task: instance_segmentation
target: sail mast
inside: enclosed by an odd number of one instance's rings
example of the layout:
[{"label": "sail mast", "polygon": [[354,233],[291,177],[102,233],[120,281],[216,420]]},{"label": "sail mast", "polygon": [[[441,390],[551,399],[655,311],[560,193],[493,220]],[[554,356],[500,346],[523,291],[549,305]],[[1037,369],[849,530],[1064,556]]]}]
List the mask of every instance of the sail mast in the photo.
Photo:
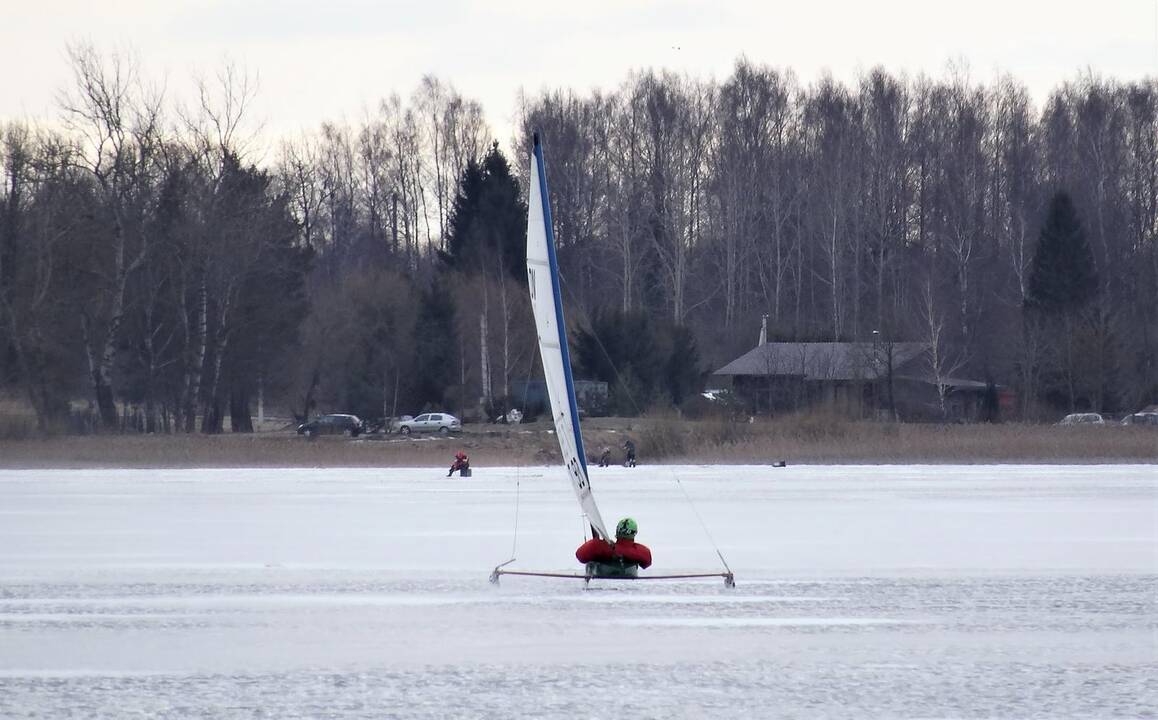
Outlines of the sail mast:
[{"label": "sail mast", "polygon": [[539,347],[556,433],[564,464],[581,507],[596,535],[604,539],[610,539],[592,494],[582,438],[578,424],[578,414],[561,300],[561,290],[541,142],[536,131],[531,159],[529,186],[527,244],[528,285],[537,328]]}]

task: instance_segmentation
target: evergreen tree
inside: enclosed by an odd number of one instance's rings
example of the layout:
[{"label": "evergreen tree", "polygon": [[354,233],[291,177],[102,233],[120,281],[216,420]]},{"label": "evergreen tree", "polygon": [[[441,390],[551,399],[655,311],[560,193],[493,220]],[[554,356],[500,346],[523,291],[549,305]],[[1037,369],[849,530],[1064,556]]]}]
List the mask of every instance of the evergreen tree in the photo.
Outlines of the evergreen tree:
[{"label": "evergreen tree", "polygon": [[342,363],[337,380],[341,388],[338,395],[343,407],[367,420],[396,414],[398,407],[409,411],[409,400],[400,379],[409,374],[405,356],[409,353],[412,344],[405,340],[414,334],[414,310],[407,301],[414,293],[413,286],[404,275],[370,269],[351,277],[344,289],[346,296],[342,306],[348,308],[343,344],[350,349],[340,359]]},{"label": "evergreen tree", "polygon": [[442,406],[446,389],[455,383],[455,372],[458,343],[455,328],[455,310],[450,293],[443,286],[441,279],[436,279],[431,288],[421,296],[414,333],[415,388],[420,408],[430,404]]},{"label": "evergreen tree", "polygon": [[520,281],[525,280],[526,208],[521,200],[518,181],[512,176],[508,162],[494,142],[480,165],[471,160],[464,170],[452,210],[448,231],[447,252],[439,254],[448,265],[466,271],[501,269]]},{"label": "evergreen tree", "polygon": [[617,310],[597,315],[590,330],[579,330],[575,345],[576,363],[588,377],[608,382],[612,388],[611,399],[613,411],[625,415],[634,415],[656,402],[669,400],[677,406],[698,389],[702,376],[698,351],[693,334],[687,326],[668,324],[657,324],[643,312],[624,312]]},{"label": "evergreen tree", "polygon": [[635,415],[647,409],[665,383],[665,364],[656,330],[650,318],[642,312],[626,312],[615,310],[600,314],[593,320],[591,330],[580,330],[576,339],[575,355],[577,363],[587,376],[608,382],[611,387],[611,403],[613,413],[621,415]]},{"label": "evergreen tree", "polygon": [[512,176],[509,164],[495,142],[483,160],[484,186],[481,208],[483,244],[501,258],[502,266],[515,278],[521,281],[525,279],[527,207],[521,201],[518,181]]},{"label": "evergreen tree", "polygon": [[252,428],[250,411],[260,389],[265,393],[284,387],[287,382],[282,360],[287,352],[298,346],[301,323],[309,308],[306,290],[306,281],[313,259],[312,251],[295,245],[297,227],[286,206],[285,196],[273,196],[261,210],[263,245],[261,260],[246,273],[239,296],[233,341],[229,358],[232,371],[231,404],[231,422],[234,432]]},{"label": "evergreen tree", "polygon": [[1094,258],[1075,208],[1068,194],[1059,191],[1051,200],[1046,222],[1041,231],[1030,270],[1026,308],[1052,315],[1073,311],[1085,307],[1097,292],[1098,281]]},{"label": "evergreen tree", "polygon": [[454,200],[448,226],[447,253],[440,255],[450,266],[465,267],[465,258],[471,251],[471,243],[474,237],[472,228],[478,215],[484,181],[483,170],[472,157],[462,172],[457,195]]},{"label": "evergreen tree", "polygon": [[699,366],[699,356],[694,337],[690,329],[682,325],[674,325],[671,330],[671,349],[665,367],[665,382],[667,391],[674,405],[678,406],[690,395],[698,391],[702,372]]},{"label": "evergreen tree", "polygon": [[1074,411],[1092,389],[1088,382],[1089,370],[1082,366],[1089,356],[1091,326],[1083,311],[1098,292],[1098,280],[1093,255],[1072,201],[1066,193],[1058,192],[1051,200],[1045,223],[1040,234],[1030,271],[1025,309],[1028,324],[1050,350],[1042,358],[1038,372],[1040,379],[1039,389],[1050,404]]},{"label": "evergreen tree", "polygon": [[[222,374],[215,397],[210,397],[213,426],[206,431],[221,432],[223,411],[227,402],[233,432],[252,431],[251,407],[261,385],[277,380],[278,367],[285,352],[296,345],[302,316],[307,312],[306,282],[312,255],[296,245],[297,226],[288,206],[288,198],[271,191],[272,176],[254,166],[244,166],[235,155],[227,155],[217,203],[220,215],[215,224],[221,241],[214,249],[216,257],[217,290],[210,299],[212,314],[211,332],[225,336],[228,340],[213,349],[222,351]],[[222,310],[222,303],[228,303],[228,311]]]}]

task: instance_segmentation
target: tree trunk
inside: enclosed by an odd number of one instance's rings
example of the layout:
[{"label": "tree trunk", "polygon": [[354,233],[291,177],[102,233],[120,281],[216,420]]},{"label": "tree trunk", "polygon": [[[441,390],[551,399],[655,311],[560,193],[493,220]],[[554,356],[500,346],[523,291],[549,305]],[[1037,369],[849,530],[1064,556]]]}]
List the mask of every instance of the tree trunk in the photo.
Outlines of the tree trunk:
[{"label": "tree trunk", "polygon": [[222,303],[214,338],[213,361],[211,365],[210,381],[206,389],[206,398],[207,408],[212,410],[212,418],[208,412],[203,416],[202,433],[213,434],[222,432],[223,422],[219,392],[221,369],[225,353],[228,345],[229,329],[227,324],[230,306],[230,290],[227,289],[223,295]]},{"label": "tree trunk", "polygon": [[1064,315],[1065,347],[1065,363],[1064,370],[1070,413],[1076,412],[1075,374],[1074,370],[1073,323],[1072,313],[1067,310]]},{"label": "tree trunk", "polygon": [[831,289],[832,317],[832,323],[833,341],[840,341],[842,332],[841,317],[839,263],[839,250],[837,238],[838,223],[835,202],[832,217],[832,228],[829,243],[829,269]]},{"label": "tree trunk", "polygon": [[208,292],[204,276],[199,284],[197,309],[198,315],[194,354],[186,403],[184,424],[186,433],[193,433],[196,426],[196,414],[200,401],[202,379],[207,371],[206,362],[207,357],[208,327],[207,317],[208,313]]},{"label": "tree trunk", "polygon": [[235,387],[230,394],[230,404],[231,432],[236,433],[254,433],[254,428],[249,408],[249,394],[246,389]]},{"label": "tree trunk", "polygon": [[1037,365],[1040,360],[1039,336],[1036,327],[1032,318],[1023,313],[1022,322],[1022,330],[1023,348],[1020,360],[1021,368],[1021,392],[1022,420],[1031,419],[1032,399],[1036,396],[1037,388]]},{"label": "tree trunk", "polygon": [[104,372],[103,360],[96,357],[92,339],[91,322],[86,313],[81,314],[83,342],[95,399],[101,424],[104,429],[115,429],[118,424],[118,419],[112,392]]},{"label": "tree trunk", "polygon": [[484,404],[490,400],[491,396],[491,391],[489,357],[489,342],[486,312],[484,307],[484,311],[479,315],[480,327],[480,397]]},{"label": "tree trunk", "polygon": [[500,294],[502,321],[502,360],[503,364],[502,379],[502,396],[505,398],[509,397],[510,391],[509,387],[510,379],[510,332],[511,320],[507,286],[506,281],[506,274],[500,265],[499,279],[500,283]]},{"label": "tree trunk", "polygon": [[221,409],[221,402],[219,398],[214,397],[207,402],[203,411],[202,429],[201,432],[205,434],[221,434],[223,427],[223,417]]}]

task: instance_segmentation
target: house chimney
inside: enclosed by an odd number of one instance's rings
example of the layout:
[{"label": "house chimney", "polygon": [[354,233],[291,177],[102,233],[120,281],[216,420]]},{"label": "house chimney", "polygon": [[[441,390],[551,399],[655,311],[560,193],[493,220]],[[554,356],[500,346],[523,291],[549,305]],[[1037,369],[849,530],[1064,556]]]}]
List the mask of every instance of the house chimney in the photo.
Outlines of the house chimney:
[{"label": "house chimney", "polygon": [[762,325],[759,338],[758,346],[761,346],[767,344],[767,325],[768,315],[764,314],[762,317]]}]

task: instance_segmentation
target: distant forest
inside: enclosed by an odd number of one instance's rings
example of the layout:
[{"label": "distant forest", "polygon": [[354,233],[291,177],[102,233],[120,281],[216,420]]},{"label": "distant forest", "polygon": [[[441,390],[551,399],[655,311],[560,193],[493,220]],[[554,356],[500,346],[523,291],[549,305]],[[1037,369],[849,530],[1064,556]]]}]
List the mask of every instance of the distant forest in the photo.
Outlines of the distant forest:
[{"label": "distant forest", "polygon": [[521,119],[509,147],[492,137],[480,105],[430,76],[407,99],[392,95],[357,123],[328,123],[309,134],[258,148],[245,129],[254,91],[249,77],[232,66],[197,84],[193,105],[173,103],[127,58],[76,45],[69,50],[75,81],[61,92],[59,119],[0,123],[0,393],[31,403],[42,430],[251,431],[258,404],[281,417],[345,411],[373,419],[430,409],[493,414],[519,402],[516,388],[540,371],[523,273],[527,160],[532,130],[542,133],[568,320],[580,377],[609,381],[615,412],[669,411],[702,387],[705,375],[754,346],[765,314],[771,341],[924,341],[945,374],[993,382],[1014,389],[1024,419],[1050,419],[1070,410],[1125,412],[1158,400],[1158,81],[1127,84],[1087,75],[1057,87],[1040,109],[1014,77],[979,83],[960,73],[913,79],[873,69],[851,86],[827,78],[804,85],[790,72],[739,60],[723,82],[654,71],[633,72],[614,90],[584,94],[562,88],[522,98]]}]

